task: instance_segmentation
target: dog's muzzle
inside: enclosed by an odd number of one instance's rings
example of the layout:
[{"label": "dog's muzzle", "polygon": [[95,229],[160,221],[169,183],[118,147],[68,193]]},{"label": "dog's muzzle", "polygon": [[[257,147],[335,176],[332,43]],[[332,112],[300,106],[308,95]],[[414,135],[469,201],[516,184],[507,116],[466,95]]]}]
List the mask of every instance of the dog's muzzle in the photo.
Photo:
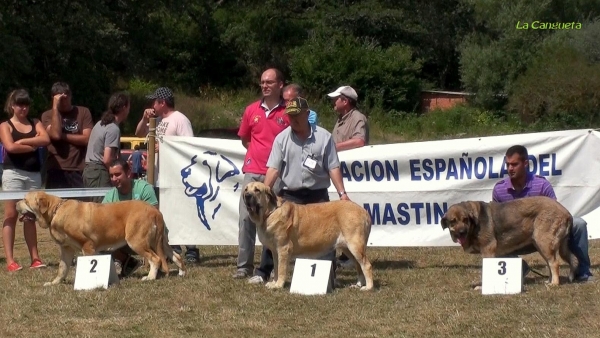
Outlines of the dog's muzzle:
[{"label": "dog's muzzle", "polygon": [[243,196],[243,200],[246,207],[249,211],[255,214],[258,214],[260,209],[260,205],[254,195],[251,193],[246,192]]},{"label": "dog's muzzle", "polygon": [[467,241],[467,237],[468,233],[467,229],[460,229],[462,230],[451,232],[451,235],[452,233],[454,239],[456,239],[455,242],[458,242],[462,247]]},{"label": "dog's muzzle", "polygon": [[22,200],[24,201],[20,201],[25,205],[26,209],[24,210],[20,210],[21,216],[18,220],[22,222],[26,221],[30,221],[32,222],[36,221],[36,215],[32,212],[29,210],[31,209],[25,200]]}]

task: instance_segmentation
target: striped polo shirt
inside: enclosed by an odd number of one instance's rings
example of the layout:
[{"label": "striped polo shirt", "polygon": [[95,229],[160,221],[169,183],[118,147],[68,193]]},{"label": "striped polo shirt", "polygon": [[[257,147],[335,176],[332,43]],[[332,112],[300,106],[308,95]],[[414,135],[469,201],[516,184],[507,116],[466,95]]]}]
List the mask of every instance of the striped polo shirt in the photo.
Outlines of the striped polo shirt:
[{"label": "striped polo shirt", "polygon": [[496,202],[505,202],[525,197],[542,196],[546,196],[556,200],[557,199],[551,184],[544,177],[528,173],[525,186],[519,193],[515,190],[509,177],[506,178],[496,183],[493,190],[492,196],[492,200]]}]

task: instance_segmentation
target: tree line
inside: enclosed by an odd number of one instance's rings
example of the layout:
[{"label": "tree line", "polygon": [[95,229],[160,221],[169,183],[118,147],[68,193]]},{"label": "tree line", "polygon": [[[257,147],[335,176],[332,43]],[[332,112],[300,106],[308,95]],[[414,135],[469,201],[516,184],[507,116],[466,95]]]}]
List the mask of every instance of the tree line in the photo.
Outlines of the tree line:
[{"label": "tree line", "polygon": [[[525,122],[548,118],[564,120],[565,125],[584,125],[596,122],[600,103],[600,0],[503,1],[499,0],[320,0],[96,0],[6,0],[0,9],[0,89],[4,94],[17,87],[27,88],[35,99],[36,112],[49,108],[49,89],[55,81],[66,81],[73,89],[75,102],[90,107],[96,119],[106,107],[106,99],[114,90],[127,89],[132,80],[166,85],[191,95],[221,90],[258,89],[259,74],[267,67],[278,67],[292,81],[300,83],[310,92],[321,95],[343,84],[350,84],[356,88],[365,105],[378,106],[391,113],[413,113],[417,111],[420,91],[426,89],[455,90],[475,93],[472,104],[504,114],[518,114]],[[546,23],[580,23],[580,29],[522,29],[523,24],[535,21]]]}]

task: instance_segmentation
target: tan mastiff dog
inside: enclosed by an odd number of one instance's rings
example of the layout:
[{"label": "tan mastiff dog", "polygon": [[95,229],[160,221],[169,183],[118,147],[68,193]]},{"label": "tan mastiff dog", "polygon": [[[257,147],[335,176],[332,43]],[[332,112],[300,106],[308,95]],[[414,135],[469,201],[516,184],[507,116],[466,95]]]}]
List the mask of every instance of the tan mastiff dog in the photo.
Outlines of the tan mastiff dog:
[{"label": "tan mastiff dog", "polygon": [[537,251],[547,263],[551,274],[549,282],[553,285],[559,285],[559,263],[561,258],[570,265],[569,281],[573,281],[577,266],[576,259],[568,247],[568,237],[572,227],[573,221],[571,214],[559,202],[544,196],[538,197],[528,197],[502,203],[494,202],[468,201],[452,205],[447,211],[441,220],[442,229],[449,228],[452,240],[459,243],[467,253],[481,253],[483,258],[500,257],[514,253],[525,254]]},{"label": "tan mastiff dog", "polygon": [[358,282],[355,286],[365,290],[371,290],[373,286],[372,266],[366,256],[367,243],[371,228],[371,219],[366,210],[353,202],[344,200],[304,205],[297,204],[283,200],[275,195],[271,188],[260,182],[252,182],[247,185],[243,192],[243,200],[248,211],[250,218],[256,225],[258,235],[260,242],[273,252],[275,279],[265,285],[269,288],[283,288],[286,279],[288,263],[293,257],[319,258],[334,248],[339,248],[354,261],[358,274]]},{"label": "tan mastiff dog", "polygon": [[84,255],[91,255],[101,251],[110,251],[128,245],[137,253],[145,258],[150,265],[150,271],[144,280],[152,280],[156,278],[159,266],[167,275],[169,271],[165,255],[178,265],[180,276],[184,276],[186,271],[184,264],[180,256],[172,251],[168,243],[163,217],[159,210],[145,202],[135,200],[103,204],[64,199],[39,191],[26,193],[25,198],[16,204],[17,211],[22,215],[21,220],[28,218],[37,221],[41,228],[49,229],[50,234],[54,241],[60,246],[61,256],[57,277],[44,285],[53,285],[62,282],[66,277],[75,252],[81,250]]}]

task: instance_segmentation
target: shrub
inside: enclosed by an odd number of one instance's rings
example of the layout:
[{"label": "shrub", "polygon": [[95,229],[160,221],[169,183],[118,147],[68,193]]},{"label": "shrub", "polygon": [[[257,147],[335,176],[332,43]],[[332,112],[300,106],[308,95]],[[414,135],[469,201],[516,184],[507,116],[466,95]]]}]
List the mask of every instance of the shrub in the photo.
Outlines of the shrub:
[{"label": "shrub", "polygon": [[600,94],[600,63],[593,64],[588,62],[586,57],[567,44],[561,47],[553,46],[544,49],[533,62],[527,71],[519,77],[512,88],[508,108],[519,115],[524,121],[531,122],[538,120],[557,121],[563,128],[574,127],[588,127],[599,118]]},{"label": "shrub", "polygon": [[351,36],[338,34],[328,35],[324,31],[311,36],[307,42],[300,46],[293,49],[290,54],[290,68],[293,81],[300,83],[309,91],[323,97],[327,93],[342,85],[350,85],[358,91],[360,101],[369,105],[375,102],[380,102],[383,108],[413,111],[417,102],[420,89],[420,83],[417,77],[421,68],[421,61],[412,59],[413,53],[409,47],[398,45],[393,45],[388,48],[382,48],[372,41],[365,39],[358,39]]}]

